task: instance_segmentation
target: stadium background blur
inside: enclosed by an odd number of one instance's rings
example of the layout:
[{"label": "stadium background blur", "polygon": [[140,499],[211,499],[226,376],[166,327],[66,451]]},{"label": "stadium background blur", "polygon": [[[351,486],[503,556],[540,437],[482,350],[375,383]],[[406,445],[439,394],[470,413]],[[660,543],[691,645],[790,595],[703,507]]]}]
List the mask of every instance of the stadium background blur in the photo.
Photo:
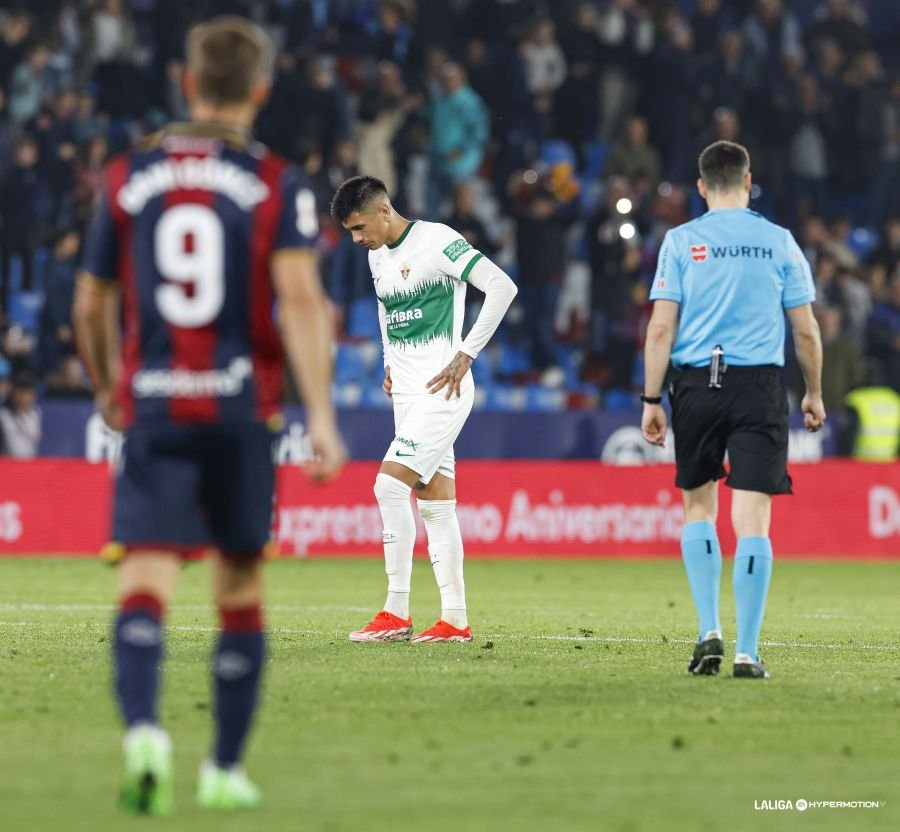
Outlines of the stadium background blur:
[{"label": "stadium background blur", "polygon": [[[364,407],[382,394],[378,324],[366,257],[326,214],[332,192],[347,176],[365,172],[385,179],[397,207],[404,215],[446,221],[509,271],[520,286],[519,300],[490,350],[473,366],[481,391],[477,407],[495,410],[637,409],[648,289],[664,232],[704,210],[694,186],[698,150],[718,137],[739,141],[750,149],[755,184],[752,207],[793,230],[814,269],[825,349],[825,402],[830,412],[840,408],[848,391],[862,384],[884,384],[900,392],[900,5],[893,0],[595,0],[426,0],[6,0],[0,3],[0,295],[3,325],[0,390],[19,426],[15,443],[4,442],[5,452],[27,457],[37,451],[41,397],[89,397],[87,379],[73,348],[70,309],[83,229],[91,212],[105,159],[170,120],[187,117],[180,87],[185,32],[196,21],[222,12],[244,15],[266,27],[279,47],[273,94],[257,125],[256,136],[306,169],[320,201],[322,273],[333,302],[337,349],[335,395],[342,409]],[[799,372],[789,358],[788,381],[800,386]],[[473,289],[466,315],[478,311]]]}]

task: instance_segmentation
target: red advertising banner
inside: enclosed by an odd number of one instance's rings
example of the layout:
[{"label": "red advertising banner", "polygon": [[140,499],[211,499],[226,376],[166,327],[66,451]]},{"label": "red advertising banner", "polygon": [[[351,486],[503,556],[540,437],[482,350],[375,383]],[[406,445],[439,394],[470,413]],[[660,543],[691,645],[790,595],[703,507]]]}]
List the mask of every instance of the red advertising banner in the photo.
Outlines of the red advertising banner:
[{"label": "red advertising banner", "polygon": [[[630,557],[677,555],[682,519],[681,502],[671,466],[614,467],[588,462],[464,461],[458,465],[459,514],[467,556],[519,557],[524,556]],[[774,498],[772,537],[777,556],[824,557],[900,557],[900,465],[863,464],[845,460],[831,460],[791,466],[795,496]],[[52,553],[95,555],[107,541],[111,488],[109,467],[77,460],[44,459],[26,462],[0,461],[0,554],[34,555]],[[381,518],[372,493],[376,463],[350,463],[337,481],[322,487],[311,487],[298,467],[282,466],[273,528],[283,554],[300,556],[377,555],[381,549]],[[729,530],[730,488],[720,488],[720,529],[724,552],[733,552],[734,540]],[[418,548],[424,549],[424,531],[420,523]]]}]

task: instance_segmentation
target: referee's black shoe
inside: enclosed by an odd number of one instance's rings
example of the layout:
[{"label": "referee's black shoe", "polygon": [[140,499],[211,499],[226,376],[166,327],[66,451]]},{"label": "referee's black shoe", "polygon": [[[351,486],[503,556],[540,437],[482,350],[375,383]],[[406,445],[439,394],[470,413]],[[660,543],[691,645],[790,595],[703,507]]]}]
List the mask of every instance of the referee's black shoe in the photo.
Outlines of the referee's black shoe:
[{"label": "referee's black shoe", "polygon": [[736,654],[733,669],[733,674],[735,678],[769,679],[769,674],[762,659],[758,658],[755,661],[749,654],[743,653]]},{"label": "referee's black shoe", "polygon": [[696,645],[688,670],[692,675],[718,675],[721,663],[724,656],[724,644],[720,633],[716,631],[711,631],[706,634],[705,638]]}]

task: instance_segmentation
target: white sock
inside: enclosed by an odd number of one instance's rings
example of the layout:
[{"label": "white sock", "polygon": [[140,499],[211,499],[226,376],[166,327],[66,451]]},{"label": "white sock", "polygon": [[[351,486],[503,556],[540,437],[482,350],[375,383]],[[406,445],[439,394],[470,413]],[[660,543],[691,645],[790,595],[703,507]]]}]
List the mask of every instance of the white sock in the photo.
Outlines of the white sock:
[{"label": "white sock", "polygon": [[374,490],[383,520],[383,538],[385,561],[385,570],[388,577],[388,595],[384,606],[385,610],[404,619],[409,618],[409,599],[413,554],[416,535],[415,520],[410,501],[411,488],[400,480],[380,472],[376,478]]},{"label": "white sock", "polygon": [[429,555],[442,600],[442,619],[457,628],[463,629],[468,625],[463,571],[464,549],[456,511],[456,500],[419,500],[417,505],[427,531]]}]

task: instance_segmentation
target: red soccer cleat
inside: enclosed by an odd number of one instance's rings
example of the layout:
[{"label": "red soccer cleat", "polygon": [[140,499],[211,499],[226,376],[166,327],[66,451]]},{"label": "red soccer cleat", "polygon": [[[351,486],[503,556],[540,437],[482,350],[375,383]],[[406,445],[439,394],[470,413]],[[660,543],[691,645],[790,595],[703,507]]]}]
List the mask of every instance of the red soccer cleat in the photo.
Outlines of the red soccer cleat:
[{"label": "red soccer cleat", "polygon": [[454,642],[469,642],[473,641],[473,637],[470,625],[463,629],[458,629],[447,622],[443,620],[438,620],[433,626],[411,639],[411,643]]},{"label": "red soccer cleat", "polygon": [[409,640],[412,635],[413,630],[411,618],[404,619],[386,611],[382,610],[362,629],[349,634],[349,640],[355,642],[388,642]]}]

